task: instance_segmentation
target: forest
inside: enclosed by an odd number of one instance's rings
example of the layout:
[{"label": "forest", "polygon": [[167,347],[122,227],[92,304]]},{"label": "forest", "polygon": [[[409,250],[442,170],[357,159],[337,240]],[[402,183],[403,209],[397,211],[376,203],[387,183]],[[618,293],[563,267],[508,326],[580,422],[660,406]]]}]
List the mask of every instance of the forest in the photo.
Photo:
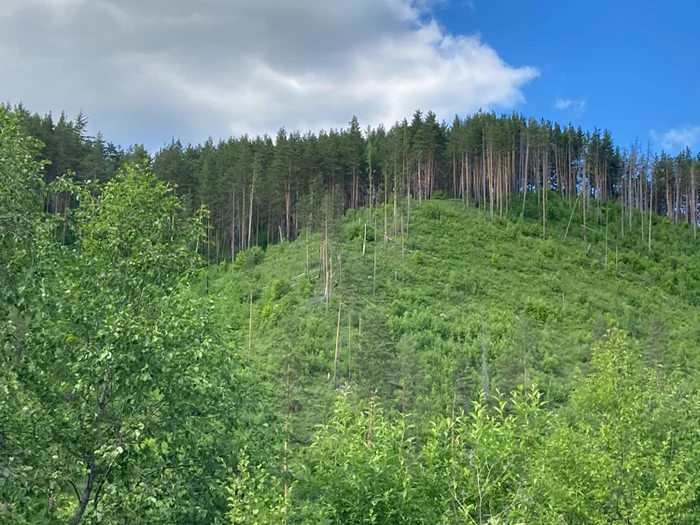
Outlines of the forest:
[{"label": "forest", "polygon": [[[52,115],[38,116],[20,105],[11,109],[25,132],[44,143],[38,158],[51,161],[44,168],[45,184],[68,172],[74,180],[110,180],[124,163],[147,161],[154,175],[175,187],[190,213],[205,205],[209,211],[207,247],[211,263],[235,259],[235,254],[252,246],[264,247],[273,242],[296,239],[303,227],[313,227],[313,210],[318,210],[325,194],[343,211],[390,204],[395,211],[399,201],[409,197],[418,202],[432,197],[434,193],[488,210],[489,218],[525,213],[528,196],[542,206],[542,229],[545,236],[549,192],[578,201],[579,210],[595,208],[599,215],[602,202],[617,202],[628,223],[619,223],[621,235],[631,227],[635,210],[646,224],[652,215],[666,215],[673,224],[689,224],[696,233],[698,218],[698,189],[695,178],[700,158],[687,148],[674,157],[637,142],[622,147],[615,145],[610,131],[589,131],[514,114],[500,115],[483,112],[461,118],[456,116],[452,123],[438,122],[436,113],[416,111],[411,119],[395,123],[389,130],[382,126],[362,129],[354,116],[346,129],[321,130],[318,134],[278,131],[276,138],[243,136],[215,142],[211,138],[201,145],[184,145],[176,140],[150,155],[141,144],[131,145],[126,151],[101,137],[86,136],[87,117],[81,113],[73,121],[63,112],[55,123]],[[70,195],[61,192],[47,203],[47,211],[66,215],[71,206]],[[391,224],[395,236],[398,225]],[[648,238],[649,229],[640,230]]]},{"label": "forest", "polygon": [[607,131],[581,129],[512,114],[479,113],[443,123],[430,111],[386,127],[362,128],[355,117],[345,129],[302,134],[281,129],[275,137],[239,137],[184,146],[176,140],[151,153],[139,144],[124,148],[87,133],[87,118],[34,114],[22,106],[0,108],[0,523],[365,524],[700,524],[700,265],[697,259],[698,190],[694,179],[700,160],[687,149],[674,157],[635,142],[620,148]]}]

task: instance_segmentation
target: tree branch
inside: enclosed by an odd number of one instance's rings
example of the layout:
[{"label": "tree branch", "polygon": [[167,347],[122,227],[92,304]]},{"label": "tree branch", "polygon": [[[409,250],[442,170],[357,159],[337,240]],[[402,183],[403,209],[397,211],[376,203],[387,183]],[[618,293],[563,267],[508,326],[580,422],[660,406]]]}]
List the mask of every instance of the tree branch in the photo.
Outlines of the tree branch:
[{"label": "tree branch", "polygon": [[99,500],[100,492],[106,480],[106,477],[102,479],[102,480],[99,484],[95,493],[95,495],[93,501],[93,506],[96,511],[97,507]]},{"label": "tree branch", "polygon": [[75,492],[79,505],[80,503],[80,495],[78,490],[75,484],[70,480],[68,480],[69,483],[73,488]]}]

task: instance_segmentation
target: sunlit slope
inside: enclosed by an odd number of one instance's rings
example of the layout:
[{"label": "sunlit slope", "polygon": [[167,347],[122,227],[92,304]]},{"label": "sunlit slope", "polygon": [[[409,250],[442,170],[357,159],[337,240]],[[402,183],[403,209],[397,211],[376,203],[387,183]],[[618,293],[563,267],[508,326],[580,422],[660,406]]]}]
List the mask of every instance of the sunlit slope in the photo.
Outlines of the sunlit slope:
[{"label": "sunlit slope", "polygon": [[[615,321],[643,344],[649,366],[693,368],[699,363],[700,327],[698,316],[700,269],[691,228],[671,227],[666,219],[653,217],[651,251],[648,250],[648,216],[621,217],[619,207],[588,209],[585,240],[580,204],[550,196],[544,237],[537,196],[530,195],[524,219],[520,217],[521,202],[511,203],[514,213],[490,220],[486,210],[458,202],[438,200],[401,205],[397,211],[395,236],[392,208],[352,211],[315,234],[302,234],[298,240],[240,254],[234,266],[210,267],[208,285],[220,322],[237,346],[248,354],[251,369],[279,393],[280,399],[291,399],[301,421],[319,421],[339,387],[364,396],[371,391],[401,409],[421,414],[469,401],[479,389],[509,390],[523,383],[537,383],[551,403],[563,402],[578,371],[585,373],[591,345]],[[331,280],[330,300],[326,302],[324,281],[327,274],[319,263],[327,237]]]}]

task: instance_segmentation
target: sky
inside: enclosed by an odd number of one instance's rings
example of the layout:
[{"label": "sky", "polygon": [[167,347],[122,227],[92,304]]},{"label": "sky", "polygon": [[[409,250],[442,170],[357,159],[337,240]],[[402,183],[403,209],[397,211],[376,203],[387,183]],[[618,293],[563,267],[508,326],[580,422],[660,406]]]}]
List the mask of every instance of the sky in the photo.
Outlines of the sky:
[{"label": "sky", "polygon": [[697,66],[700,50],[700,1],[689,0],[351,0],[0,0],[0,100],[25,104],[31,111],[76,114],[81,110],[89,117],[89,133],[103,132],[105,139],[123,145],[141,143],[153,150],[176,138],[193,143],[247,133],[274,135],[280,127],[304,132],[345,126],[354,114],[363,126],[390,125],[418,110],[432,110],[447,121],[482,109],[518,113],[588,128],[609,129],[620,146],[628,146],[635,140],[674,153],[687,146],[700,151],[700,70]]}]

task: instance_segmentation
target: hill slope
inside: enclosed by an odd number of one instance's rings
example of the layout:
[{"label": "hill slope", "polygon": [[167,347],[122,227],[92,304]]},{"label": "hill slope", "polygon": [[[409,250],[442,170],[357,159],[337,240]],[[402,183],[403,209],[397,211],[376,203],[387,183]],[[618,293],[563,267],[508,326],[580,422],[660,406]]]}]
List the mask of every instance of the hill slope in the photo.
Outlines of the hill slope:
[{"label": "hill slope", "polygon": [[[625,236],[621,235],[619,207],[589,209],[585,241],[580,207],[553,194],[548,205],[547,239],[543,239],[536,197],[531,195],[524,220],[516,215],[489,221],[480,210],[455,201],[431,200],[419,204],[404,202],[396,220],[397,236],[393,235],[392,209],[363,210],[329,222],[328,233],[302,235],[298,241],[240,253],[234,266],[211,267],[208,280],[221,328],[247,349],[258,370],[266,369],[269,384],[281,399],[292,396],[295,436],[306,443],[314,424],[324,422],[337,391],[348,388],[363,399],[373,390],[390,407],[424,416],[469,404],[480,389],[508,391],[521,384],[537,383],[547,401],[557,404],[565,401],[577,370],[586,371],[592,344],[604,334],[612,318],[642,344],[646,363],[692,370],[698,368],[700,271],[694,259],[696,248],[690,228],[672,228],[666,219],[654,218],[651,252],[648,248],[648,226],[638,217],[624,218]],[[329,303],[324,298],[324,273],[318,262],[327,236],[332,279]],[[383,237],[385,214],[390,233]]]}]

